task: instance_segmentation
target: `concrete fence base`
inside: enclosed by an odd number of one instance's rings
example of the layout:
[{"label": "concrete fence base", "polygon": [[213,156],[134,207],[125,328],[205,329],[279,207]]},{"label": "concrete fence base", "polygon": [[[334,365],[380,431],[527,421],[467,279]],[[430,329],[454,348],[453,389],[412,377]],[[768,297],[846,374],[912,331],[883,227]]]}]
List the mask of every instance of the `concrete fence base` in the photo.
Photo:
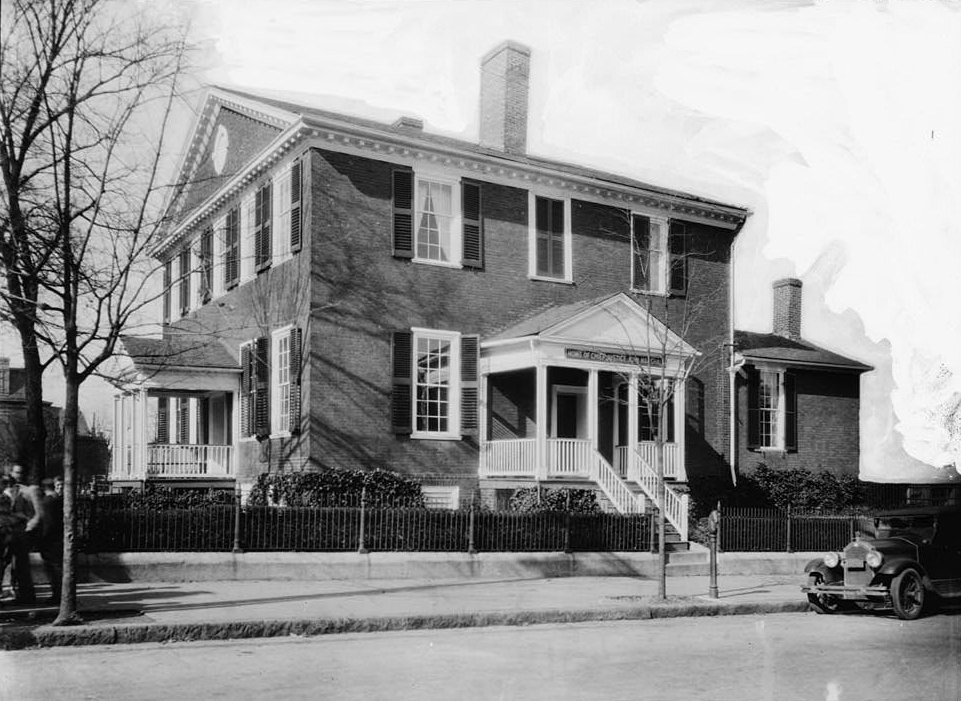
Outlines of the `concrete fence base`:
[{"label": "concrete fence base", "polygon": [[[592,552],[588,553],[482,553],[471,555],[464,553],[280,553],[252,552],[247,553],[121,553],[82,555],[78,558],[78,578],[80,582],[169,582],[277,580],[301,581],[324,580],[380,580],[427,579],[435,580],[540,578],[582,576],[622,576],[657,577],[658,556],[648,553]],[[722,575],[801,575],[807,562],[820,554],[816,553],[721,553],[717,570]],[[669,555],[668,576],[700,576],[709,574],[706,550]],[[46,581],[39,558],[34,554],[34,577],[37,582]]]}]

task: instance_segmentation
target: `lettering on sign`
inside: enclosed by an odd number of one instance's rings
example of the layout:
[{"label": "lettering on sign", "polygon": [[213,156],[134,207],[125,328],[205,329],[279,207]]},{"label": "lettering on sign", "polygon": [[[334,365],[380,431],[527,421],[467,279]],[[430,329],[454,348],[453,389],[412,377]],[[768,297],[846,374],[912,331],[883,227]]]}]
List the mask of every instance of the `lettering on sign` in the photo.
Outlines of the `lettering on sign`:
[{"label": "lettering on sign", "polygon": [[656,356],[619,353],[614,353],[596,350],[591,350],[572,348],[565,348],[565,357],[572,359],[623,364],[628,364],[659,367],[663,365],[663,358]]}]

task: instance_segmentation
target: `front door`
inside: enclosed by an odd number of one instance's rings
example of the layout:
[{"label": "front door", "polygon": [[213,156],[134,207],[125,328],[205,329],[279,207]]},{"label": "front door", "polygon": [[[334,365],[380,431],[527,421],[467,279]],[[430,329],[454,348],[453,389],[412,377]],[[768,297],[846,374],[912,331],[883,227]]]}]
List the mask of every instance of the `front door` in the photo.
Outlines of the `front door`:
[{"label": "front door", "polygon": [[567,386],[554,386],[552,421],[552,435],[556,438],[585,439],[589,438],[587,411],[587,389],[583,387]]}]

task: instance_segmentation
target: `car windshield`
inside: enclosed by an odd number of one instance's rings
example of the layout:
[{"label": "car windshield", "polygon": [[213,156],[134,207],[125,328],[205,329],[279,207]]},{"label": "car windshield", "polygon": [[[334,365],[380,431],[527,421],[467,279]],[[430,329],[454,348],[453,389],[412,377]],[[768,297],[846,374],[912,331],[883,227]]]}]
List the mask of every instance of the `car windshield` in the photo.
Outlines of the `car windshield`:
[{"label": "car windshield", "polygon": [[911,534],[917,535],[923,538],[932,538],[934,531],[935,520],[933,515],[899,515],[895,516],[881,516],[875,519],[875,532],[879,538]]}]

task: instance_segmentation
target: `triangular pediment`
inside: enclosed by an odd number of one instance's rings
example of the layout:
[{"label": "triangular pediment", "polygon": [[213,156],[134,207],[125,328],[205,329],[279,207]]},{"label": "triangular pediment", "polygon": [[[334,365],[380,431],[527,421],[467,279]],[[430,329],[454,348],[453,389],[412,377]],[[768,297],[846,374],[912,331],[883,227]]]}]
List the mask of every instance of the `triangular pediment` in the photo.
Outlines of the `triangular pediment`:
[{"label": "triangular pediment", "polygon": [[298,116],[226,91],[212,90],[206,96],[185,148],[176,182],[178,186],[168,208],[168,218],[176,223],[221,188],[235,175],[262,153]]},{"label": "triangular pediment", "polygon": [[674,356],[692,356],[698,352],[678,335],[626,294],[621,293],[575,312],[572,316],[545,329],[538,334],[543,341],[554,341],[588,347],[613,348],[626,352]]}]

